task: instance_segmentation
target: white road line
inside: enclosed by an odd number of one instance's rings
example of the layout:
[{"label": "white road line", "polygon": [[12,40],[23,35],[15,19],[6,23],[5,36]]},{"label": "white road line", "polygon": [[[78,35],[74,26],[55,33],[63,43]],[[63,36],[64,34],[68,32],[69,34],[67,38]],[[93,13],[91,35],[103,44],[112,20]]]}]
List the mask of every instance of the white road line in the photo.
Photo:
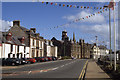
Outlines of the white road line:
[{"label": "white road line", "polygon": [[32,72],[30,71],[27,73],[30,74]]},{"label": "white road line", "polygon": [[63,67],[64,67],[64,65],[60,66]]},{"label": "white road line", "polygon": [[54,68],[51,70],[55,70],[59,68],[56,68],[58,67]]},{"label": "white road line", "polygon": [[49,71],[45,71],[43,72],[47,72]]},{"label": "white road line", "polygon": [[42,70],[40,70],[40,73],[44,71]]}]

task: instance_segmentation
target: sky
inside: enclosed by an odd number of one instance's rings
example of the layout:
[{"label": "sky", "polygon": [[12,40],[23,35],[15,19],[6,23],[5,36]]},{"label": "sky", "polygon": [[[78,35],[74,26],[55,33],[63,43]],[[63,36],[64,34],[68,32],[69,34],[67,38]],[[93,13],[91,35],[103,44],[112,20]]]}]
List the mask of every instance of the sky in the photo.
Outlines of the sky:
[{"label": "sky", "polygon": [[[55,37],[59,40],[61,40],[62,32],[64,30],[66,30],[68,32],[68,36],[71,40],[73,37],[73,31],[75,34],[76,39],[78,42],[80,38],[85,39],[85,42],[92,43],[96,42],[95,41],[95,36],[98,36],[98,40],[100,44],[108,45],[109,47],[109,20],[108,11],[105,11],[104,13],[93,16],[88,19],[83,20],[72,24],[55,28],[54,27],[67,23],[79,18],[88,16],[89,14],[93,14],[101,10],[93,9],[89,9],[73,8],[62,7],[48,4],[47,6],[44,2],[43,4],[40,2],[3,2],[2,5],[2,20],[0,20],[2,23],[2,30],[9,29],[8,26],[12,26],[13,23],[11,22],[14,20],[20,20],[21,26],[22,26],[29,29],[32,28],[36,28],[37,32],[41,34],[39,35],[42,36],[46,39],[52,39],[50,38]],[[82,6],[97,7],[101,7],[110,3],[106,2],[56,2],[59,4],[65,4]],[[114,11],[111,11],[111,15],[113,12]],[[112,20],[112,25],[113,23],[113,18]],[[106,43],[101,43],[104,41]],[[112,14],[111,17],[113,17]],[[118,14],[117,11],[116,13]]]}]

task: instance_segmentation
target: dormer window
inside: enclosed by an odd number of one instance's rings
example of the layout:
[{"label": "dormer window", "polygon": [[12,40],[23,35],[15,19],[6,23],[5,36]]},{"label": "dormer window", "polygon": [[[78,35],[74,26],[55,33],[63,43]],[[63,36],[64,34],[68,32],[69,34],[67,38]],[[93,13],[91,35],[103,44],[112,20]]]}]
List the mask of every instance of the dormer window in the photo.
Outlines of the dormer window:
[{"label": "dormer window", "polygon": [[25,39],[24,35],[22,38],[19,38],[20,42],[23,44]]},{"label": "dormer window", "polygon": [[13,33],[9,32],[6,37],[7,40],[10,41],[12,36],[12,34]]}]

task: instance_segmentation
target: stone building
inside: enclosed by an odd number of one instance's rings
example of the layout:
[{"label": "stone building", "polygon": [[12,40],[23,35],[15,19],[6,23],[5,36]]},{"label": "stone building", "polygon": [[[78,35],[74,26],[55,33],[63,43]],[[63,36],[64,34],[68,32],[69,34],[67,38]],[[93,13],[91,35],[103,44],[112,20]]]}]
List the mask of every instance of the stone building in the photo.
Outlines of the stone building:
[{"label": "stone building", "polygon": [[13,25],[9,30],[8,32],[12,33],[13,35],[14,36],[20,40],[24,37],[25,38],[24,42],[25,46],[29,47],[30,48],[29,51],[29,57],[37,57],[44,56],[44,41],[43,37],[40,36],[39,33],[36,33],[36,29],[34,28],[30,28],[30,30],[26,28],[21,26],[20,23],[20,21],[18,20],[14,21],[13,20]]},{"label": "stone building", "polygon": [[62,31],[62,40],[58,40],[54,37],[50,40],[52,40],[54,45],[58,46],[58,55],[61,56],[66,56],[78,58],[90,58],[91,45],[89,44],[84,43],[84,39],[83,41],[81,38],[79,42],[76,42],[75,35],[73,32],[73,39],[70,39],[70,41],[68,35],[67,37],[67,32],[66,31]]}]

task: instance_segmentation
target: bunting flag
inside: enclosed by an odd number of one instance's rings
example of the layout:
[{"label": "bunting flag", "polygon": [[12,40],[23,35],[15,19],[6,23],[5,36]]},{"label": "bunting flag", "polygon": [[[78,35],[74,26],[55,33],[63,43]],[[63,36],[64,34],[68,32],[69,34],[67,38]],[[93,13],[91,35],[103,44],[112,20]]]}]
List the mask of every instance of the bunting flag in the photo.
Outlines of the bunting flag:
[{"label": "bunting flag", "polygon": [[111,7],[113,11],[114,10],[114,6],[116,6],[116,3],[112,0],[111,0],[108,6],[110,9]]},{"label": "bunting flag", "polygon": [[52,2],[51,5],[53,4]]},{"label": "bunting flag", "polygon": [[[70,7],[71,9],[71,7],[75,8],[88,9],[100,9],[101,11],[95,13],[81,18],[77,19],[74,20],[65,24],[63,24],[52,28],[57,28],[71,24],[82,20],[87,19],[91,17],[96,16],[96,14],[99,14],[104,12],[107,11],[107,8],[101,7],[95,7],[83,6],[71,5],[61,4],[50,2],[42,2],[42,4],[46,3],[47,6],[47,4],[54,5],[52,4],[65,7]],[[115,4],[111,2],[109,5],[110,9],[111,7],[112,9]],[[52,29],[51,27],[50,29]]]},{"label": "bunting flag", "polygon": [[[77,19],[74,20],[65,24],[63,24],[52,28],[57,28],[69,25],[76,22],[87,19],[91,17],[96,16],[96,14],[99,14],[104,12],[106,11],[102,10],[100,11],[99,11],[93,14],[89,15],[88,16]],[[50,29],[52,29],[51,27]],[[106,10],[107,12],[107,9]]]},{"label": "bunting flag", "polygon": [[58,5],[61,6],[61,4]]},{"label": "bunting flag", "polygon": [[57,3],[54,4],[57,5]]},{"label": "bunting flag", "polygon": [[48,2],[45,3],[48,4]]},{"label": "bunting flag", "polygon": [[[67,5],[69,4],[65,5],[67,4],[60,4],[57,6],[61,6],[66,7],[64,6],[68,7],[72,8],[71,7],[75,8],[88,9],[106,9],[103,7],[95,7],[83,6],[71,5]],[[42,5],[44,3],[52,5],[55,4],[53,5],[57,5],[59,3],[47,2],[42,1]],[[113,4],[112,6],[113,3],[110,3],[109,7],[112,8]]]}]

